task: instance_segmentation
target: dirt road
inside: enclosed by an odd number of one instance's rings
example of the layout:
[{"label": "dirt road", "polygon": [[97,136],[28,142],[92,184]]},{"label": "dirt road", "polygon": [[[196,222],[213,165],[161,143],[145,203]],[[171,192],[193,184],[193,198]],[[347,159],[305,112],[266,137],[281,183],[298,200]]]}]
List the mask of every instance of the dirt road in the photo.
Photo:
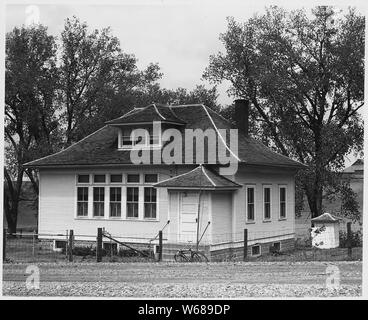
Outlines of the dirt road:
[{"label": "dirt road", "polygon": [[[218,263],[196,264],[158,263],[126,263],[54,264],[48,263],[38,264],[40,279],[39,289],[26,289],[26,279],[30,274],[26,272],[27,264],[5,264],[3,268],[3,295],[69,296],[105,296],[138,297],[237,297],[308,296],[361,296],[362,268],[362,262],[268,262],[250,262],[248,263]],[[329,272],[334,272],[335,278],[339,280],[339,287],[335,289],[327,288],[326,284],[332,276]]]}]

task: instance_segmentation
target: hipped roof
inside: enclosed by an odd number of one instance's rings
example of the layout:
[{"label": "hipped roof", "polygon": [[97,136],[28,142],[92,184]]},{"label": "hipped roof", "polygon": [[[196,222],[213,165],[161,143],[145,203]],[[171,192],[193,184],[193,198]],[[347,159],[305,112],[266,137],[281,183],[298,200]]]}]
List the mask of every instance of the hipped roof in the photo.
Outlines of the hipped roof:
[{"label": "hipped roof", "polygon": [[[25,167],[45,168],[93,166],[121,165],[132,164],[129,150],[118,150],[118,130],[117,125],[131,124],[148,120],[150,121],[159,120],[159,113],[167,120],[177,123],[182,123],[181,130],[188,129],[200,129],[204,131],[209,128],[215,130],[219,141],[229,152],[229,142],[220,138],[218,129],[223,129],[227,132],[235,128],[231,123],[209,108],[202,104],[195,104],[191,105],[168,106],[158,105],[150,105],[144,108],[134,109],[129,112],[125,115],[117,119],[111,121],[105,126],[63,150],[54,154],[24,164]],[[241,163],[248,165],[252,165],[274,167],[283,167],[297,170],[306,166],[287,157],[274,152],[260,142],[238,131],[238,149],[237,160]],[[220,164],[217,158],[213,161],[214,159],[205,157],[200,163],[209,164]],[[194,154],[194,164],[198,164],[199,162]],[[207,156],[207,144],[203,153]],[[183,137],[183,145],[186,140]]]}]

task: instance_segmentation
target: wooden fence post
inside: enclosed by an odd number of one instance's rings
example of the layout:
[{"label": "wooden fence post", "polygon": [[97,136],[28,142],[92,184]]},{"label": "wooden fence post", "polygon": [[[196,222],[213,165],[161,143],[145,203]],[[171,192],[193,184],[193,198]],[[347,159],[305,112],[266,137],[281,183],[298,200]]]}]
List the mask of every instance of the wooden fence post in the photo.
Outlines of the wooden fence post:
[{"label": "wooden fence post", "polygon": [[348,222],[347,225],[347,239],[348,255],[349,259],[353,258],[352,257],[352,237],[351,226],[351,222]]},{"label": "wooden fence post", "polygon": [[36,238],[35,240],[36,235],[36,231],[34,229],[32,236],[32,255],[34,258],[35,254],[35,242]]},{"label": "wooden fence post", "polygon": [[159,254],[158,261],[162,261],[163,245],[163,234],[161,229],[159,232]]},{"label": "wooden fence post", "polygon": [[66,242],[65,249],[65,256],[66,260],[68,258],[69,248],[69,243],[68,245],[69,239],[69,232],[70,231],[66,230],[66,239],[64,240],[66,240],[65,244]]},{"label": "wooden fence post", "polygon": [[243,261],[246,261],[248,252],[248,230],[246,229],[244,229],[244,247],[243,251],[244,249],[243,256]]},{"label": "wooden fence post", "polygon": [[6,247],[7,233],[7,229],[3,229],[3,262],[5,262],[6,258]]},{"label": "wooden fence post", "polygon": [[102,260],[102,243],[103,237],[102,228],[98,228],[97,231],[97,238],[96,255],[96,260],[97,262],[101,262]]},{"label": "wooden fence post", "polygon": [[73,246],[74,238],[74,234],[73,230],[71,230],[69,231],[68,248],[68,260],[69,262],[73,262]]}]

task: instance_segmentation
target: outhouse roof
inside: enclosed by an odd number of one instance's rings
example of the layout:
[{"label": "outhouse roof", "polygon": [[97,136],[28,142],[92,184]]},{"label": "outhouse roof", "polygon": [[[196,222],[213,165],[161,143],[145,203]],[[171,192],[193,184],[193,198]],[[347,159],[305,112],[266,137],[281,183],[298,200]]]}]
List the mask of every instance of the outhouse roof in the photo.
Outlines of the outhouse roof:
[{"label": "outhouse roof", "polygon": [[343,219],[329,213],[325,213],[315,218],[311,219],[312,222],[329,222],[334,223],[338,222]]}]

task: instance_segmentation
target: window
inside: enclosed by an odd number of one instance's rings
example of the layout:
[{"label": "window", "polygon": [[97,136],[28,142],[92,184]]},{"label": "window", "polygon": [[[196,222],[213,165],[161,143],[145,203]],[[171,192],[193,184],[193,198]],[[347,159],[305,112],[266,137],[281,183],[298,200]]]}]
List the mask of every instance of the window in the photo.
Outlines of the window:
[{"label": "window", "polygon": [[89,175],[87,174],[83,175],[78,175],[78,183],[89,183]]},{"label": "window", "polygon": [[98,217],[103,217],[104,215],[104,197],[105,193],[104,191],[104,187],[94,187],[93,190],[93,216]]},{"label": "window", "polygon": [[138,208],[139,192],[139,188],[137,187],[127,187],[127,217],[132,218],[138,218]]},{"label": "window", "polygon": [[266,220],[270,220],[271,218],[271,187],[264,187],[263,189],[263,193],[264,211],[264,219]]},{"label": "window", "polygon": [[88,187],[78,187],[77,190],[77,216],[79,217],[83,217],[88,216]]},{"label": "window", "polygon": [[246,193],[247,211],[247,220],[250,221],[254,221],[255,203],[254,194],[255,196],[255,188],[253,187],[247,187],[246,189]]},{"label": "window", "polygon": [[132,147],[137,144],[145,146],[158,146],[161,144],[160,140],[161,136],[160,132],[153,134],[153,127],[139,128],[126,128],[122,129],[121,133],[120,142],[120,146],[118,147],[128,149]]},{"label": "window", "polygon": [[128,174],[127,178],[127,182],[130,183],[138,183],[140,182],[140,178],[139,174]]},{"label": "window", "polygon": [[121,217],[121,188],[119,187],[111,187],[110,190],[110,217]]},{"label": "window", "polygon": [[144,188],[144,218],[156,218],[156,208],[157,198],[156,189],[151,187],[148,187]]},{"label": "window", "polygon": [[273,247],[276,252],[280,252],[281,250],[281,242],[275,242],[274,244],[273,242]]},{"label": "window", "polygon": [[282,219],[286,218],[286,187],[280,187],[279,190],[279,197],[280,211],[280,218]]},{"label": "window", "polygon": [[110,177],[110,182],[113,183],[122,183],[122,174],[111,174]]},{"label": "window", "polygon": [[149,145],[160,145],[160,132],[158,135],[154,135],[153,133],[153,129],[151,126],[148,130],[149,136]]},{"label": "window", "polygon": [[130,128],[124,128],[122,131],[121,143],[121,147],[131,147],[133,144],[133,140],[131,139],[131,135],[132,129]]},{"label": "window", "polygon": [[[148,137],[147,138],[147,133],[145,133],[140,130],[138,130],[140,131],[135,133],[134,130],[141,129],[148,131],[147,130],[143,128],[125,128],[122,130],[121,143],[121,147],[124,148],[130,148],[135,145],[137,144],[141,144],[145,145]],[[141,136],[145,135],[144,136],[144,137]]]},{"label": "window", "polygon": [[106,178],[104,174],[95,174],[94,177],[94,183],[105,183],[106,179]]},{"label": "window", "polygon": [[158,181],[157,174],[145,174],[144,178],[144,182],[147,183],[156,183]]},{"label": "window", "polygon": [[106,252],[108,254],[113,255],[117,255],[118,253],[118,247],[117,243],[115,243],[107,242],[103,243],[103,248]]},{"label": "window", "polygon": [[257,256],[261,254],[261,252],[260,245],[255,245],[251,247],[251,255],[253,256]]}]

